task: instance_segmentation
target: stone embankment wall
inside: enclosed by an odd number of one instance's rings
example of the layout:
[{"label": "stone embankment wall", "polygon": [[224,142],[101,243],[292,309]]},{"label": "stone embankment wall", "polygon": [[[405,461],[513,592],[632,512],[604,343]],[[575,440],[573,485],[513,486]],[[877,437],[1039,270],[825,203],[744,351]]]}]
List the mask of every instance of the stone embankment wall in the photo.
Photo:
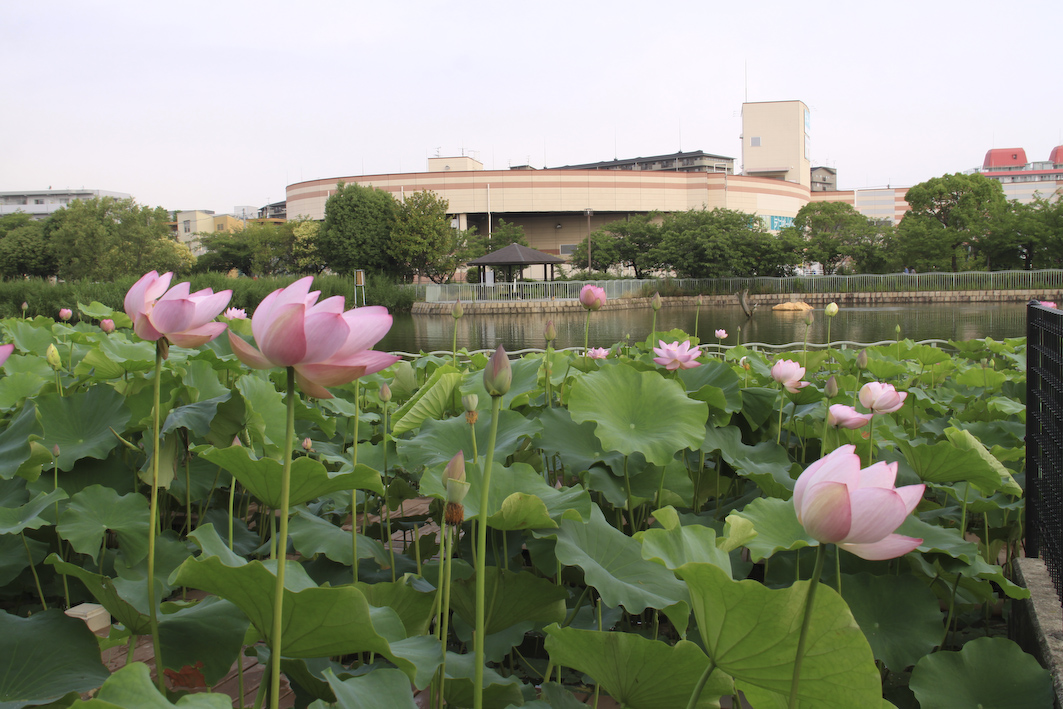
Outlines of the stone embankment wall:
[{"label": "stone embankment wall", "polygon": [[[1063,300],[1063,291],[1050,292],[1026,290],[987,290],[983,291],[926,291],[904,292],[826,293],[809,293],[750,295],[748,300],[764,311],[783,302],[805,302],[818,309],[834,301],[841,307],[870,307],[888,305],[917,304],[1016,303],[1025,303],[1032,299],[1053,301],[1059,303]],[[550,313],[582,310],[580,303],[574,300],[519,300],[462,302],[465,313],[513,314],[520,313]],[[419,302],[413,304],[412,314],[449,315],[455,304],[448,302],[429,303]],[[650,308],[649,298],[619,298],[607,301],[604,310]],[[702,296],[704,307],[738,306],[738,298],[734,295]],[[663,298],[663,307],[695,306],[696,297]]]}]

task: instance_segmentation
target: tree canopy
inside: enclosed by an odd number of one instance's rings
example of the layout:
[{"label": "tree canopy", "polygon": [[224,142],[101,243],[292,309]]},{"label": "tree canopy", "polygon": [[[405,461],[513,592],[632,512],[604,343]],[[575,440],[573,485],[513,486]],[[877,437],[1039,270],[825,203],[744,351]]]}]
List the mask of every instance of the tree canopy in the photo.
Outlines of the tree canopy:
[{"label": "tree canopy", "polygon": [[389,192],[353,183],[348,185],[341,182],[327,201],[325,207],[325,218],[318,236],[318,252],[327,266],[338,273],[349,275],[359,268],[399,278],[405,274],[405,268],[391,250],[391,238],[397,222],[398,206]]},{"label": "tree canopy", "polygon": [[57,270],[57,261],[53,246],[45,231],[45,222],[33,220],[29,215],[22,213],[15,213],[0,217],[0,277],[4,278],[27,277],[45,277],[55,274]]},{"label": "tree canopy", "polygon": [[53,213],[46,227],[57,261],[57,274],[64,279],[92,278],[99,280],[113,279],[125,275],[140,275],[153,269],[160,271],[188,271],[196,261],[190,249],[173,235],[169,226],[170,214],[161,207],[150,208],[139,205],[133,200],[102,197],[85,201],[77,200]]}]

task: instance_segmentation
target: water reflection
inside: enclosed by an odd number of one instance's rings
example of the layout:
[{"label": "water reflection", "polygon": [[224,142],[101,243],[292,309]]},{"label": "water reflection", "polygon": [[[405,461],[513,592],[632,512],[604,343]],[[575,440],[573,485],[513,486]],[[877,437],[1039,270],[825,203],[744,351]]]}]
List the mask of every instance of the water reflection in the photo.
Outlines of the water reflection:
[{"label": "water reflection", "polygon": [[[1026,308],[1025,304],[963,304],[959,305],[923,305],[842,309],[831,323],[831,339],[870,342],[894,339],[896,326],[900,324],[902,337],[918,340],[1022,337],[1026,333]],[[458,348],[491,349],[502,343],[508,350],[545,347],[544,328],[551,318],[559,335],[555,347],[583,346],[585,313],[574,311],[570,313],[486,314],[468,313],[456,323]],[[803,341],[805,334],[805,313],[760,310],[750,319],[737,306],[725,308],[701,308],[698,329],[702,342],[715,342],[714,330],[724,328],[730,336],[724,344],[735,344],[740,326],[742,341],[781,344]],[[450,350],[455,322],[450,316],[396,315],[393,328],[376,349],[409,352]],[[602,311],[590,314],[590,346],[608,346],[626,339],[633,341],[644,340],[651,328],[652,310],[642,309]],[[658,312],[657,331],[679,328],[693,335],[695,327],[695,307],[665,308]],[[808,335],[810,342],[824,342],[827,335],[827,318],[821,309],[812,311],[814,320]]]}]

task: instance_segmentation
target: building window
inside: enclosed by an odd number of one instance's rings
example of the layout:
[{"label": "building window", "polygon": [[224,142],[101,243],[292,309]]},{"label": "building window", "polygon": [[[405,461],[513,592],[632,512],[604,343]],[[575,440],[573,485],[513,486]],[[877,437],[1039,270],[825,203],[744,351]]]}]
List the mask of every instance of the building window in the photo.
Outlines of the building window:
[{"label": "building window", "polygon": [[45,204],[44,199],[34,199],[34,204],[37,205],[41,205]]},{"label": "building window", "polygon": [[184,220],[182,223],[182,229],[183,233],[190,233],[190,220]]},{"label": "building window", "polygon": [[576,246],[575,244],[560,244],[560,256],[571,256],[575,252]]},{"label": "building window", "polygon": [[761,147],[761,137],[755,136],[750,138],[750,147]]}]

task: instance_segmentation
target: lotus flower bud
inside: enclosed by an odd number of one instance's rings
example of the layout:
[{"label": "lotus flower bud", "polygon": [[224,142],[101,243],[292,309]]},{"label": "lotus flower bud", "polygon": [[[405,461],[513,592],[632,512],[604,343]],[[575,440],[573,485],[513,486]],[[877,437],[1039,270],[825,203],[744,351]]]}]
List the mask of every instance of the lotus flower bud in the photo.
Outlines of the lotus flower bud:
[{"label": "lotus flower bud", "polygon": [[60,448],[58,444],[54,444],[56,445],[53,445],[52,452],[53,456],[57,458],[60,454]]},{"label": "lotus flower bud", "polygon": [[651,306],[654,311],[659,311],[662,305],[662,300],[659,292],[655,292],[654,296],[651,299]]},{"label": "lotus flower bud", "polygon": [[503,346],[499,345],[490,358],[484,370],[483,379],[485,388],[492,397],[505,395],[509,390],[512,382],[512,372],[509,360]]},{"label": "lotus flower bud", "polygon": [[544,336],[547,342],[550,343],[557,339],[557,333],[554,325],[553,320],[548,320],[544,332]]},{"label": "lotus flower bud", "polygon": [[28,308],[28,302],[24,301],[21,305],[21,309],[25,315],[25,312]]},{"label": "lotus flower bud", "polygon": [[234,436],[231,446],[243,446],[242,442],[239,437],[239,435]]},{"label": "lotus flower bud", "polygon": [[901,327],[899,323],[895,326],[895,331],[897,339],[900,339],[901,335]]},{"label": "lotus flower bud", "polygon": [[379,396],[382,402],[387,403],[391,401],[392,397],[392,393],[387,383],[382,383],[379,390]]},{"label": "lotus flower bud", "polygon": [[866,349],[862,349],[860,353],[857,356],[856,361],[857,367],[861,370],[867,369],[868,363],[868,357]]},{"label": "lotus flower bud", "polygon": [[702,295],[699,294],[696,299],[695,304],[699,307],[703,305],[703,299]]},{"label": "lotus flower bud", "polygon": [[834,302],[830,302],[825,308],[825,313],[827,316],[832,318],[838,314],[839,310],[839,306]]},{"label": "lotus flower bud", "polygon": [[313,445],[312,441],[310,437],[305,437],[302,442],[302,446],[305,451],[310,452],[313,450]]},{"label": "lotus flower bud", "polygon": [[806,326],[811,326],[814,322],[814,314],[812,310],[807,310],[805,316],[805,322]]},{"label": "lotus flower bud", "polygon": [[58,370],[62,368],[62,361],[59,353],[54,344],[49,344],[46,351],[46,361],[54,370]]},{"label": "lotus flower bud", "polygon": [[834,398],[839,393],[839,387],[836,379],[833,374],[827,381],[824,390],[825,396],[829,399]]},{"label": "lotus flower bud", "polygon": [[446,466],[443,475],[443,483],[447,496],[444,517],[446,524],[456,526],[462,523],[464,516],[463,500],[470,490],[471,485],[466,481],[465,464],[463,452],[459,451]]},{"label": "lotus flower bud", "polygon": [[466,412],[476,411],[478,404],[478,396],[475,394],[469,394],[462,396],[462,404]]},{"label": "lotus flower bud", "polygon": [[466,482],[465,464],[463,452],[459,450],[448,463],[445,468],[443,474],[443,481],[444,487],[449,487],[452,481],[462,482]]},{"label": "lotus flower bud", "polygon": [[65,322],[70,320],[72,316],[72,310],[68,308],[62,308],[59,312],[59,316],[61,320]]},{"label": "lotus flower bud", "polygon": [[108,318],[100,321],[100,327],[102,331],[108,334],[114,332],[115,328],[115,324],[113,320]]},{"label": "lotus flower bud", "polygon": [[459,298],[453,307],[451,313],[452,317],[456,320],[461,318],[463,315],[463,308]]}]

